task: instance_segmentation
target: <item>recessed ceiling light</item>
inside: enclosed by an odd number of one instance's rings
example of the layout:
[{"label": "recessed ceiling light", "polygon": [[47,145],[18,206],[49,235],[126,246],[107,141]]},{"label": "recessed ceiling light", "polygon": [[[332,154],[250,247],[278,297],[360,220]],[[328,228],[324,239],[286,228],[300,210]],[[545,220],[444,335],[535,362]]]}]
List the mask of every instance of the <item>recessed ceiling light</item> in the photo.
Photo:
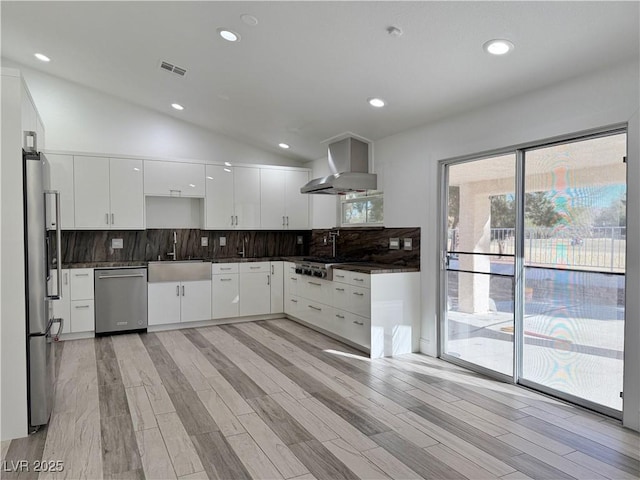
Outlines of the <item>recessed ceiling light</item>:
[{"label": "recessed ceiling light", "polygon": [[171,104],[172,108],[173,108],[180,111],[185,109],[184,108],[182,105],[181,105],[177,103],[173,103]]},{"label": "recessed ceiling light", "polygon": [[195,188],[196,185],[191,183],[192,184],[189,184],[190,187]]},{"label": "recessed ceiling light", "polygon": [[229,172],[230,174],[231,170],[232,169],[227,168],[224,168],[225,173],[226,172]]},{"label": "recessed ceiling light", "polygon": [[385,102],[385,101],[379,98],[370,98],[366,101],[372,106],[378,108],[384,107],[386,103]]},{"label": "recessed ceiling light", "polygon": [[499,56],[504,55],[508,53],[514,49],[514,44],[508,40],[502,39],[494,39],[487,42],[483,45],[484,50],[490,54]]},{"label": "recessed ceiling light", "polygon": [[207,176],[206,178],[210,180],[211,180],[215,179],[211,176]]},{"label": "recessed ceiling light", "polygon": [[45,55],[41,53],[35,53],[34,56],[39,60],[45,62],[50,62],[50,58]]},{"label": "recessed ceiling light", "polygon": [[236,42],[240,40],[240,35],[237,33],[223,28],[219,28],[221,29],[218,29],[218,34],[225,40],[231,42]]},{"label": "recessed ceiling light", "polygon": [[255,16],[248,14],[242,14],[240,17],[243,22],[248,25],[253,26],[257,25],[258,24],[258,20]]},{"label": "recessed ceiling light", "polygon": [[225,164],[224,165],[228,167],[232,166],[233,165],[229,162],[227,161],[223,163]]},{"label": "recessed ceiling light", "polygon": [[136,171],[140,171],[140,168],[136,167],[134,167],[133,170]]},{"label": "recessed ceiling light", "polygon": [[280,143],[278,144],[280,148],[285,149],[289,149],[290,147],[291,146],[285,143]]}]

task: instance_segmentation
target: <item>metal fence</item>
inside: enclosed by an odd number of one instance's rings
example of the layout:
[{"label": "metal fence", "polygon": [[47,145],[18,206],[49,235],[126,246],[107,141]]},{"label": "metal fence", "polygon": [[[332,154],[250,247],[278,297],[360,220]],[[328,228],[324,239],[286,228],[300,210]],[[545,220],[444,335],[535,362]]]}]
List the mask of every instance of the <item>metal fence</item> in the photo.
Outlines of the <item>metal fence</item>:
[{"label": "metal fence", "polygon": [[[525,245],[524,254],[527,265],[561,265],[572,266],[601,271],[624,272],[626,264],[625,260],[626,242],[626,227],[598,227],[570,228],[560,227],[554,228],[535,227],[524,229]],[[490,249],[488,253],[511,255],[515,255],[515,228],[496,228],[491,230]],[[469,249],[460,247],[460,241],[458,229],[449,229],[448,248],[453,251]]]}]

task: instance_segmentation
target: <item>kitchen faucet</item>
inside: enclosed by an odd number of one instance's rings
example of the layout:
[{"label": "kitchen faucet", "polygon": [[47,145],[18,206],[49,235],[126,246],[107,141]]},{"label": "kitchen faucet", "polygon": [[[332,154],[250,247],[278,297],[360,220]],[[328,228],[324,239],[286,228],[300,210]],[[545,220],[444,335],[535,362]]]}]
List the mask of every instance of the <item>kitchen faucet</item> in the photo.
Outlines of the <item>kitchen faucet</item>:
[{"label": "kitchen faucet", "polygon": [[337,237],[340,235],[339,230],[334,231],[330,231],[329,233],[330,241],[332,245],[332,256],[334,259],[337,255]]},{"label": "kitchen faucet", "polygon": [[167,256],[171,256],[173,261],[177,259],[176,249],[177,239],[177,234],[174,230],[173,235],[173,244],[172,251],[167,253]]},{"label": "kitchen faucet", "polygon": [[245,238],[241,241],[242,245],[242,250],[238,251],[238,254],[240,254],[242,258],[245,258],[246,253],[245,248],[245,243],[249,241],[248,240],[247,237],[243,237]]}]

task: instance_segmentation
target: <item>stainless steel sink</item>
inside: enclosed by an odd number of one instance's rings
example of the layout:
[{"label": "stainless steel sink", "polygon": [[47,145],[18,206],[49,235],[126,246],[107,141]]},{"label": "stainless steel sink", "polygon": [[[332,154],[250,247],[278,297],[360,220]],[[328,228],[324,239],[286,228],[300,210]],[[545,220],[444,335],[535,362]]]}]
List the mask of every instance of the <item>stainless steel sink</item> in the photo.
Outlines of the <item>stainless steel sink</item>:
[{"label": "stainless steel sink", "polygon": [[167,261],[149,262],[148,267],[148,283],[180,281],[211,280],[211,263],[198,260],[186,260],[184,261]]}]

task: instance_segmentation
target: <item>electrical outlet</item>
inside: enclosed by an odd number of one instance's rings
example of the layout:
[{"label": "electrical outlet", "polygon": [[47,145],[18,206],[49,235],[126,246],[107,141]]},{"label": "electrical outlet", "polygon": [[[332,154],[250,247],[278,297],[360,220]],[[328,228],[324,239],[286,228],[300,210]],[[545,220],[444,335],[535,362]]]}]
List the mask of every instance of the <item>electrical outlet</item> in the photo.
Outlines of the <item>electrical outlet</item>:
[{"label": "electrical outlet", "polygon": [[303,243],[303,237],[304,236],[300,235],[298,236],[297,237],[297,245],[302,245]]},{"label": "electrical outlet", "polygon": [[219,243],[221,247],[227,246],[226,245],[226,237],[222,236],[219,239]]},{"label": "electrical outlet", "polygon": [[208,247],[208,237],[201,237],[201,246],[204,247]]},{"label": "electrical outlet", "polygon": [[400,239],[398,238],[390,238],[389,241],[389,249],[392,250],[396,250],[400,248]]},{"label": "electrical outlet", "polygon": [[403,241],[403,246],[404,250],[412,250],[412,239],[410,238],[404,238]]},{"label": "electrical outlet", "polygon": [[111,243],[111,248],[114,249],[122,249],[123,247],[123,239],[119,238],[112,238]]}]

